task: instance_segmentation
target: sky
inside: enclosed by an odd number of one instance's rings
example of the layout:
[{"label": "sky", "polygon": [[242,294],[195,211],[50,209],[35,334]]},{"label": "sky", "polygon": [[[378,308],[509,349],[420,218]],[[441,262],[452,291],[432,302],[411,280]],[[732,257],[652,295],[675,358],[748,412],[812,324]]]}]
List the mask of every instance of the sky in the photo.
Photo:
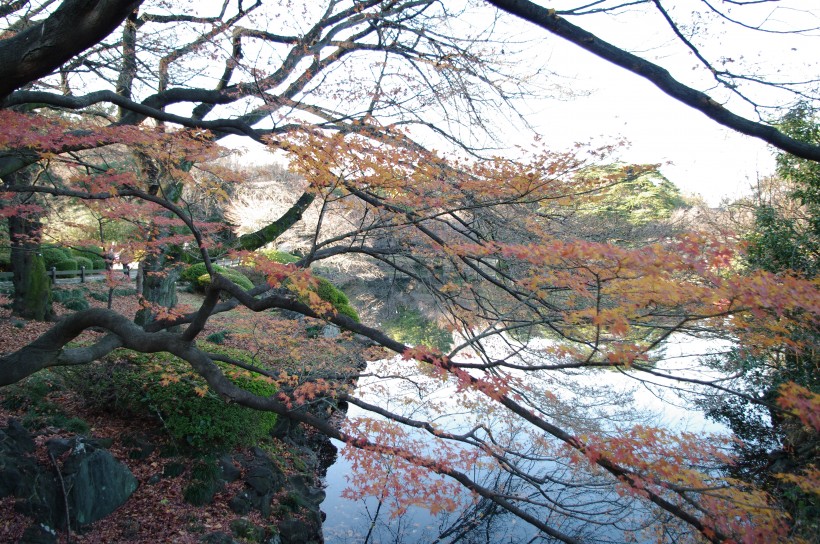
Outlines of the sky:
[{"label": "sky", "polygon": [[[565,78],[571,87],[588,93],[568,101],[540,100],[530,120],[547,143],[563,148],[576,141],[605,143],[624,136],[632,145],[620,155],[624,162],[662,163],[661,172],[686,193],[700,194],[713,207],[726,198],[734,199],[751,192],[758,179],[773,174],[775,166],[774,150],[763,142],[723,127],[700,113],[676,101],[639,76],[604,61],[540,29],[529,29],[527,36],[533,39],[533,50],[545,57],[550,68]],[[723,57],[736,60],[725,65],[732,71],[746,66],[772,79],[820,79],[820,31],[799,35],[767,34],[731,25],[700,20],[711,37],[700,41],[705,32],[694,35],[692,40],[712,59]],[[611,16],[581,17],[571,21],[615,44],[666,67],[679,80],[700,90],[707,89],[713,83],[709,74],[694,69],[695,57],[672,37],[662,21],[634,11]],[[785,0],[780,4],[763,3],[736,9],[731,15],[751,25],[764,24],[771,29],[820,27],[820,2],[816,0]],[[664,4],[681,21],[687,20],[688,10],[704,6],[695,0],[678,0]],[[709,92],[737,113],[755,120],[755,113],[744,104],[725,95]],[[781,104],[792,98],[761,87],[753,91],[760,102]],[[549,2],[559,9],[563,0]]]},{"label": "sky", "polygon": [[[558,152],[579,142],[603,145],[624,139],[631,144],[616,157],[623,162],[661,164],[660,171],[686,194],[700,194],[711,207],[751,193],[758,180],[775,172],[774,152],[766,143],[723,127],[704,115],[676,101],[640,77],[600,59],[538,27],[510,17],[506,30],[513,39],[525,44],[521,63],[525,76],[528,62],[557,74],[543,78],[544,88],[557,84],[573,96],[569,100],[546,97],[528,99],[521,110],[544,143]],[[713,21],[700,20],[701,29],[691,38],[710,59],[727,58],[729,70],[748,66],[769,78],[820,79],[820,31],[803,36],[763,33]],[[693,69],[697,60],[680,44],[654,12],[625,11],[616,15],[586,16],[570,20],[604,39],[668,68],[678,80],[701,90],[713,84],[708,73]],[[752,25],[764,23],[774,30],[799,25],[820,27],[820,0],[784,0],[776,5],[767,2],[746,7],[731,14]],[[501,119],[498,125],[504,144],[529,146],[533,135]],[[678,20],[687,22],[691,9],[704,7],[700,0],[667,1],[664,5]],[[737,113],[754,120],[754,112],[727,94],[708,93]],[[754,97],[766,103],[780,103],[793,97],[773,94],[763,86]],[[561,4],[578,5],[577,0],[553,0],[559,10]],[[481,27],[487,21],[478,20],[466,24]]]},{"label": "sky", "polygon": [[593,58],[587,58],[583,64],[591,68],[578,76],[578,84],[592,90],[590,95],[576,97],[569,101],[542,101],[540,111],[530,119],[546,142],[560,149],[578,142],[594,141],[603,144],[624,137],[630,145],[619,154],[624,162],[661,164],[661,172],[686,193],[701,194],[709,205],[717,206],[724,197],[734,199],[749,192],[759,178],[771,174],[774,169],[774,154],[770,147],[760,140],[743,135],[717,124],[702,114],[678,102],[639,77]]}]

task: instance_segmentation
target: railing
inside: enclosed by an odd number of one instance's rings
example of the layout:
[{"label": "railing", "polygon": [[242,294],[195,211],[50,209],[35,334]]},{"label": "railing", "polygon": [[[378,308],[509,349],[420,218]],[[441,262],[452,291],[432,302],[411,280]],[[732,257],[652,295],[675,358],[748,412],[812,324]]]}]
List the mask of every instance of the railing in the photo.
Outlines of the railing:
[{"label": "railing", "polygon": [[[85,283],[90,276],[97,275],[103,275],[109,272],[105,269],[92,269],[86,270],[84,266],[77,270],[71,270],[59,271],[53,266],[47,273],[53,284],[56,283],[58,279],[66,278],[71,279],[79,278],[80,283]],[[13,272],[0,272],[0,282],[8,281],[12,281],[13,276]]]}]

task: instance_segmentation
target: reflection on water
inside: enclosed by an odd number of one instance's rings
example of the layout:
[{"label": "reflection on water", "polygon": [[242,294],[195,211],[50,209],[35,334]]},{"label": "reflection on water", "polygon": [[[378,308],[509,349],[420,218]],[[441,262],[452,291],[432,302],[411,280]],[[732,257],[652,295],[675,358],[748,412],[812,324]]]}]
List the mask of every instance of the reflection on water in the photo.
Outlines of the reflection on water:
[{"label": "reflection on water", "polygon": [[[395,359],[369,363],[366,376],[358,382],[357,397],[414,419],[433,421],[439,428],[461,432],[482,425],[491,430],[493,438],[522,453],[521,457],[508,459],[513,470],[495,470],[492,464],[479,461],[472,467],[464,467],[482,485],[511,496],[530,494],[529,511],[555,528],[586,542],[644,542],[650,538],[640,531],[655,520],[643,504],[631,497],[620,494],[609,476],[579,471],[579,466],[567,464],[566,455],[549,455],[549,445],[534,443],[544,435],[494,409],[485,409],[486,402],[473,403],[476,393],[457,392],[454,386],[432,377],[421,378],[415,363]],[[396,471],[395,461],[385,455],[367,469],[374,480],[385,480],[383,489],[363,498],[348,498],[343,495],[357,471],[357,463],[341,454],[326,476],[326,499],[321,508],[328,515],[322,529],[327,544],[364,543],[529,543],[557,541],[490,501],[474,497],[464,488],[453,489],[451,498],[461,506],[453,512],[430,513],[430,503],[407,507],[407,496],[397,504],[395,486],[401,485],[401,479],[382,478]],[[724,432],[723,428],[708,421],[662,379],[639,380],[627,374],[610,371],[571,371],[527,374],[526,379],[541,379],[541,385],[563,401],[554,405],[553,419],[566,427],[584,429],[585,420],[603,430],[623,429],[634,424],[650,425],[676,431],[703,432]],[[720,347],[699,341],[667,345],[659,368],[678,377],[704,370],[690,354],[703,354]],[[375,417],[351,404],[347,413],[348,421]],[[521,474],[533,475],[541,479],[537,487],[530,486]],[[440,454],[431,443],[428,455]],[[537,509],[539,503],[549,507]]]}]

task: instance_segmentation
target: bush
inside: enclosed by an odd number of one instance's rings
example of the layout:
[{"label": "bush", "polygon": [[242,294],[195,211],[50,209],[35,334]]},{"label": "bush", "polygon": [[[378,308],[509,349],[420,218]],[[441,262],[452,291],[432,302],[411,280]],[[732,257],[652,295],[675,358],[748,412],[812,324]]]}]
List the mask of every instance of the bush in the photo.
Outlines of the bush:
[{"label": "bush", "polygon": [[216,332],[209,334],[206,338],[207,341],[218,345],[223,343],[227,336],[229,336],[229,331],[224,330]]},{"label": "bush", "polygon": [[82,298],[74,298],[63,302],[63,306],[68,309],[74,311],[81,311],[86,310],[90,308],[90,304],[86,299]]},{"label": "bush", "polygon": [[[215,271],[238,285],[243,289],[246,290],[253,288],[253,283],[243,274],[239,272],[231,270],[224,269],[221,271]],[[209,274],[205,273],[198,277],[194,284],[196,289],[203,291],[210,282],[211,279]]]},{"label": "bush", "polygon": [[[202,275],[207,273],[204,263],[196,263],[184,269],[180,275],[180,279],[193,283]],[[218,265],[213,265],[213,270],[218,273],[222,273],[226,270]]]},{"label": "bush", "polygon": [[[43,256],[47,271],[56,266],[60,262],[72,259],[72,255],[68,249],[54,246],[46,246],[41,248],[41,253]],[[59,267],[58,270],[62,270]]]},{"label": "bush", "polygon": [[[95,408],[115,411],[126,417],[142,416],[159,418],[167,431],[179,444],[195,451],[228,450],[238,446],[251,446],[266,437],[277,422],[276,414],[258,411],[226,402],[209,389],[205,381],[181,361],[168,354],[141,354],[128,351],[118,351],[119,359],[125,353],[129,359],[111,365],[110,361],[77,370],[70,384]],[[223,365],[223,369],[235,385],[260,396],[270,396],[278,390],[267,378],[249,372],[232,370]],[[246,352],[240,352],[238,357],[249,357]]]},{"label": "bush", "polygon": [[86,245],[78,247],[69,249],[70,256],[73,258],[81,257],[89,259],[100,258],[104,264],[103,254],[104,254],[103,250],[100,246],[92,245]]},{"label": "bush", "polygon": [[10,248],[6,247],[0,247],[0,272],[11,271],[11,261]]},{"label": "bush", "polygon": [[77,277],[78,271],[78,264],[76,259],[65,259],[54,264],[54,268],[58,271],[73,271],[73,274],[67,274],[59,277],[66,278],[72,278]]},{"label": "bush", "polygon": [[85,297],[86,293],[83,289],[56,289],[52,291],[52,300],[63,304],[63,306],[70,310],[77,311],[88,309],[90,306]]},{"label": "bush", "polygon": [[276,262],[281,264],[285,264],[294,263],[300,260],[300,258],[292,254],[272,249],[261,249],[256,251],[256,253],[262,255],[271,261]]},{"label": "bush", "polygon": [[82,256],[78,256],[73,259],[77,262],[78,271],[84,267],[86,271],[91,271],[93,268],[93,264],[91,259]]}]

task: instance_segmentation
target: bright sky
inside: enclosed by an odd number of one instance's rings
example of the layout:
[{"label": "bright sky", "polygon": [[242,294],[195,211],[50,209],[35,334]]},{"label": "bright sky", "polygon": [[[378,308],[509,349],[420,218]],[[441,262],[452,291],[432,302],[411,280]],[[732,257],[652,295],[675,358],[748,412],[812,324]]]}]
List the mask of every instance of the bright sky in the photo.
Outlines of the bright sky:
[{"label": "bright sky", "polygon": [[616,140],[620,135],[631,143],[621,154],[622,161],[640,163],[662,163],[661,172],[685,192],[701,194],[710,205],[716,205],[725,197],[734,198],[748,193],[759,177],[773,173],[775,156],[764,142],[724,128],[700,113],[674,100],[641,78],[584,53],[585,61],[579,65],[579,85],[593,91],[590,95],[577,97],[565,102],[543,101],[541,111],[531,119],[546,142],[558,148],[565,148],[577,141],[605,143]]},{"label": "bright sky", "polygon": [[[568,100],[542,99],[528,101],[524,109],[530,109],[527,119],[548,146],[558,151],[570,148],[576,141],[604,145],[624,138],[632,144],[617,157],[624,162],[660,164],[662,173],[685,192],[703,196],[708,204],[716,206],[725,198],[734,199],[751,191],[757,180],[774,172],[774,152],[763,142],[722,127],[702,114],[674,100],[646,81],[528,23],[511,18],[508,32],[514,39],[531,41],[520,65],[525,76],[529,59],[533,66],[544,66],[559,77],[545,75],[540,82],[544,86],[557,85],[579,94]],[[820,31],[807,36],[767,34],[703,20],[704,28],[694,39],[708,34],[711,38],[697,45],[711,58],[724,57],[738,60],[727,64],[728,69],[739,71],[747,66],[758,70],[767,78],[820,79]],[[697,60],[671,34],[657,13],[626,12],[613,16],[584,16],[571,21],[615,44],[666,67],[682,82],[703,90],[713,83],[708,73],[693,70]],[[820,27],[820,7],[818,0],[783,0],[782,4],[765,3],[743,7],[741,13],[731,13],[752,25],[765,22],[772,28],[795,28],[789,24]],[[500,141],[511,146],[531,144],[531,135],[499,119]],[[704,7],[698,0],[677,0],[663,4],[683,22],[692,9]],[[728,104],[734,111],[754,120],[754,113],[737,100]],[[765,90],[755,98],[781,104],[786,97],[769,94]],[[486,9],[478,22],[465,21],[466,27],[486,27]],[[559,10],[562,3],[577,4],[577,0],[553,0]],[[709,93],[719,101],[729,95]],[[786,4],[795,9],[781,9]]]},{"label": "bright sky", "polygon": [[[717,205],[724,197],[733,198],[749,193],[759,178],[774,173],[774,153],[765,143],[722,127],[702,114],[676,101],[643,79],[540,30],[538,50],[549,56],[548,66],[561,75],[576,79],[572,86],[593,92],[565,102],[539,101],[540,112],[530,118],[547,142],[561,148],[577,141],[596,141],[603,144],[621,135],[633,144],[622,155],[623,161],[641,163],[672,163],[661,167],[662,172],[685,192],[701,194],[710,205]],[[820,49],[820,32],[805,36],[763,34],[726,24],[706,28],[718,35],[706,42],[702,50],[717,56],[725,56],[769,72],[769,78],[820,79],[817,53]],[[615,44],[627,47],[638,55],[661,64],[683,83],[691,82],[695,57],[672,41],[663,21],[622,14],[617,17],[575,18],[573,22]],[[820,26],[820,3],[816,0],[786,0],[792,9],[774,9],[780,4],[761,4],[732,14],[751,24],[767,23],[770,28],[784,28],[790,23],[804,28]],[[704,6],[691,0],[664,3],[683,10]],[[754,113],[736,101],[729,104],[738,113],[754,119]],[[784,96],[759,94],[759,98],[779,102]],[[730,62],[727,68],[739,70],[739,66]],[[697,88],[707,88],[709,81]]]}]

